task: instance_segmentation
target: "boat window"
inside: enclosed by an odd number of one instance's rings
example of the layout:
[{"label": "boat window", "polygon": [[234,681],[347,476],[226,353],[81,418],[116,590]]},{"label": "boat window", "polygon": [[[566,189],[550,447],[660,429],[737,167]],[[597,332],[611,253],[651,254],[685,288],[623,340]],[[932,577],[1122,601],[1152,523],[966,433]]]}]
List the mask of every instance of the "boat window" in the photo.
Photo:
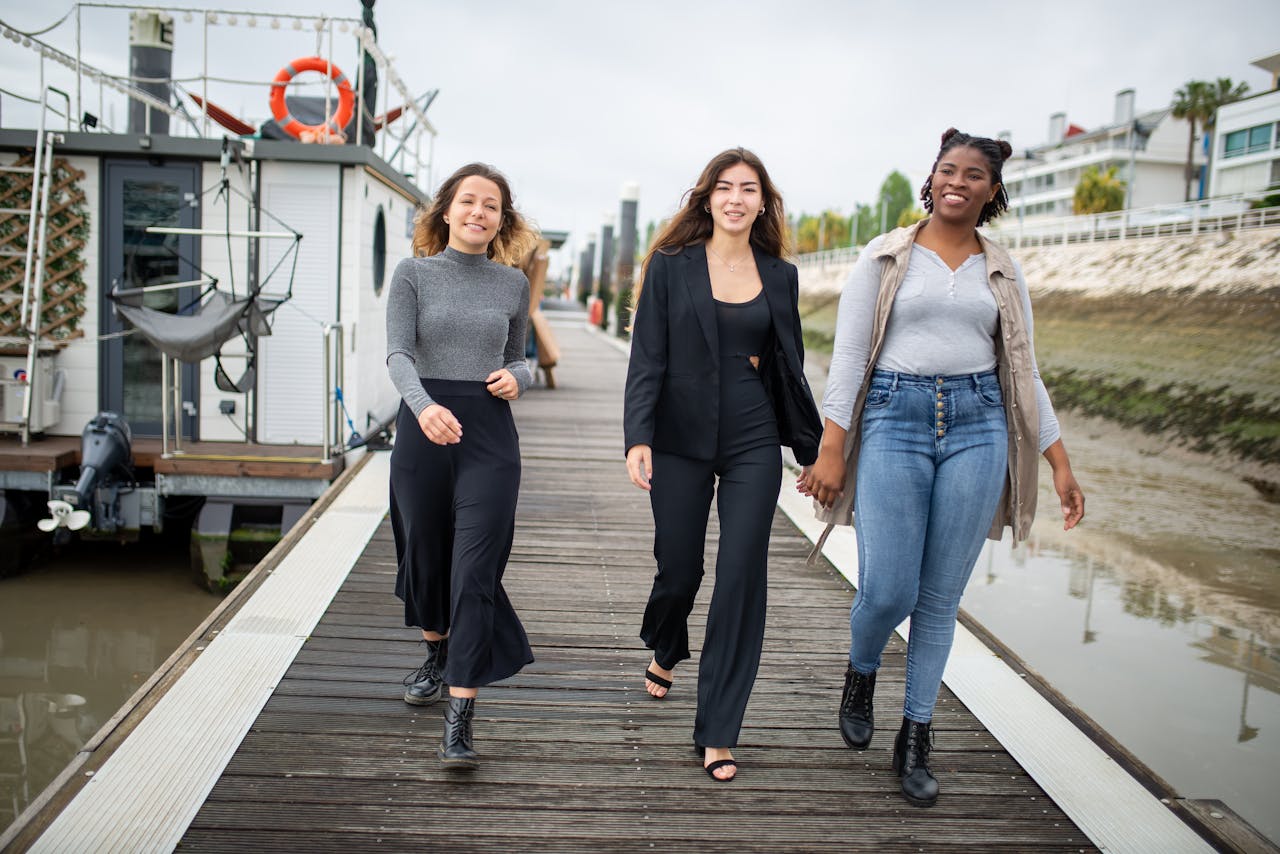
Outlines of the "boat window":
[{"label": "boat window", "polygon": [[386,261],[386,226],[383,208],[380,204],[376,211],[374,223],[372,255],[373,253],[373,283],[375,295],[380,295],[384,285]]}]

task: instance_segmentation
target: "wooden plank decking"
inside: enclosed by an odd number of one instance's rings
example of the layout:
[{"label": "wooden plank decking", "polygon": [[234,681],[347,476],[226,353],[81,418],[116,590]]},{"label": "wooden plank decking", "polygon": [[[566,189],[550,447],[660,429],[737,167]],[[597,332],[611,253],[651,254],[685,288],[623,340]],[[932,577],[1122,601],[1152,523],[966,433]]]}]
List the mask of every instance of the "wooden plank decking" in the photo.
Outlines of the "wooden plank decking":
[{"label": "wooden plank decking", "polygon": [[[739,778],[727,785],[710,782],[690,748],[697,667],[683,663],[669,699],[655,702],[643,691],[641,675],[649,657],[636,635],[653,568],[648,497],[628,484],[621,461],[621,399],[625,357],[579,328],[556,328],[564,352],[555,391],[535,389],[516,405],[524,462],[516,541],[505,584],[530,634],[537,661],[515,678],[481,692],[475,732],[483,763],[476,773],[444,773],[434,756],[441,729],[441,706],[419,709],[402,703],[400,679],[419,664],[422,651],[393,594],[394,549],[384,521],[248,733],[181,841],[183,850],[425,850],[565,851],[1090,850],[1092,844],[944,686],[937,712],[934,764],[944,792],[934,809],[914,809],[902,799],[888,763],[903,693],[903,644],[895,637],[886,653],[875,704],[881,728],[867,752],[846,750],[834,726],[847,646],[847,611],[853,592],[828,566],[806,567],[808,543],[780,513],[775,515],[770,560],[770,602],[763,660],[737,753]],[[713,516],[705,585],[690,626],[696,657],[711,589],[716,528]]]}]

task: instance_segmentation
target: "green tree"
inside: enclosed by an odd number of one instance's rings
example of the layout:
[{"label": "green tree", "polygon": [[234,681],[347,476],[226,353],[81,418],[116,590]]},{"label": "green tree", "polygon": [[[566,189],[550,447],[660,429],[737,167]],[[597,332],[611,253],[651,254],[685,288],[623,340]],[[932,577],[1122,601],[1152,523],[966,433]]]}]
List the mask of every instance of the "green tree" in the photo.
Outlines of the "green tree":
[{"label": "green tree", "polygon": [[801,214],[793,226],[793,231],[797,253],[806,253],[841,247],[849,245],[849,237],[850,223],[849,219],[832,210],[828,210],[817,216]]},{"label": "green tree", "polygon": [[876,207],[872,205],[860,205],[857,212],[856,223],[856,241],[858,246],[864,246],[880,232],[880,219]]},{"label": "green tree", "polygon": [[912,206],[906,209],[900,214],[896,222],[897,227],[906,227],[922,220],[926,217],[926,213],[920,208]]},{"label": "green tree", "polygon": [[[1191,186],[1196,173],[1194,165],[1194,150],[1197,121],[1208,136],[1211,143],[1218,108],[1241,99],[1247,94],[1249,88],[1246,83],[1235,84],[1228,78],[1219,78],[1214,82],[1191,80],[1175,91],[1171,107],[1173,117],[1188,120],[1189,133],[1185,174],[1185,201],[1191,201]],[[1212,157],[1212,143],[1208,147]]]},{"label": "green tree", "polygon": [[1110,166],[1105,172],[1101,172],[1098,166],[1094,165],[1084,170],[1074,192],[1073,211],[1076,215],[1101,213],[1120,210],[1124,207],[1126,191],[1126,183],[1117,177],[1117,166]]},{"label": "green tree", "polygon": [[888,175],[880,187],[875,213],[881,233],[895,227],[902,212],[914,206],[915,194],[907,178],[896,170]]}]

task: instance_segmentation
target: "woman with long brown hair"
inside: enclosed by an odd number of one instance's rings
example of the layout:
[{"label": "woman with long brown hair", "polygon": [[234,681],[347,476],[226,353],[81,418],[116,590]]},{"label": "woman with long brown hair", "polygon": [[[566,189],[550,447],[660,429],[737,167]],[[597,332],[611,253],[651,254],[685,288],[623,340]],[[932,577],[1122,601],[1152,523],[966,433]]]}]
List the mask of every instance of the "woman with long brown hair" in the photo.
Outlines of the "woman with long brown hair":
[{"label": "woman with long brown hair", "polygon": [[425,663],[406,680],[405,702],[428,706],[449,695],[439,759],[448,768],[476,768],[471,725],[478,688],[511,676],[533,660],[526,633],[500,582],[512,547],[520,467],[518,438],[509,405],[532,381],[523,355],[530,294],[525,274],[509,265],[522,259],[535,237],[514,206],[507,178],[488,165],[475,163],[462,167],[443,183],[432,204],[415,220],[414,257],[400,262],[391,280],[387,309],[388,371],[402,398],[391,461],[390,512],[397,553],[396,594],[404,601],[406,625],[420,628],[427,650]]},{"label": "woman with long brown hair", "polygon": [[764,632],[768,541],[782,474],[780,444],[790,444],[802,464],[816,458],[816,433],[811,442],[793,435],[789,420],[779,418],[775,376],[802,402],[804,419],[818,424],[816,408],[804,378],[796,267],[784,261],[788,238],[782,199],[758,157],[740,147],[714,156],[667,226],[657,235],[646,258],[637,297],[625,398],[624,427],[628,475],[635,485],[649,492],[654,517],[657,570],[640,634],[654,656],[645,673],[647,692],[660,700],[672,689],[673,668],[690,655],[687,620],[702,578],[706,531],[713,490],[716,494],[720,534],[715,583],[700,660],[694,742],[713,781],[733,780],[738,769],[732,755],[759,664]]}]

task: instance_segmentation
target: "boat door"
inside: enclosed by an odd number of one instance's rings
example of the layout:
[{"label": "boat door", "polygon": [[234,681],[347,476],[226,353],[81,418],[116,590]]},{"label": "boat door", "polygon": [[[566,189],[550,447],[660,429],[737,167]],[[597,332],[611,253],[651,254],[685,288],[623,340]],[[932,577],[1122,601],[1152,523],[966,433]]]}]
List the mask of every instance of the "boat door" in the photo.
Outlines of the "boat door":
[{"label": "boat door", "polygon": [[[136,160],[104,162],[100,296],[101,331],[106,336],[132,328],[115,316],[106,295],[117,277],[124,289],[198,279],[199,240],[191,235],[147,234],[148,225],[199,228],[199,163],[171,163],[151,166]],[[134,436],[161,436],[161,357],[159,351],[140,334],[104,338],[100,346],[100,408],[124,414]],[[197,440],[198,364],[180,365],[183,438]],[[191,304],[200,291],[194,287],[148,293],[144,305],[173,314]]]}]

